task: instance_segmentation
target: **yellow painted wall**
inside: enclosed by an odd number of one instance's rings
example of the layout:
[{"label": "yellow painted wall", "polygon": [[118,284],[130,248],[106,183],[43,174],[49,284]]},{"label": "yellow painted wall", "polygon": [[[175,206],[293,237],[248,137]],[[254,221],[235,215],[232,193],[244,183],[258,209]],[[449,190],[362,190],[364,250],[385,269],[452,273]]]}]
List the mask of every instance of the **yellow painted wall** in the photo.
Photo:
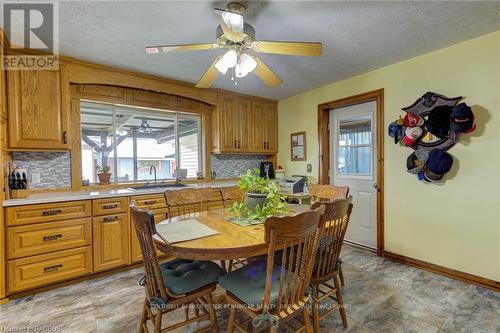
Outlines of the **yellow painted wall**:
[{"label": "yellow painted wall", "polygon": [[[430,185],[418,182],[415,176],[406,172],[406,159],[412,150],[395,144],[386,133],[384,138],[385,168],[385,250],[483,277],[500,281],[500,30],[459,44],[341,81],[288,98],[279,102],[279,135],[280,149],[277,163],[283,166],[288,174],[304,174],[307,163],[312,163],[314,178],[318,172],[317,104],[381,88],[385,89],[385,134],[388,124],[404,113],[400,109],[411,104],[427,90],[450,96],[465,96],[465,102],[473,107],[476,117],[478,128],[474,133],[461,138],[460,142],[449,151],[454,157],[454,168],[450,173],[455,175],[449,178],[444,186]],[[290,162],[290,132],[307,130],[307,162],[302,162]]]}]

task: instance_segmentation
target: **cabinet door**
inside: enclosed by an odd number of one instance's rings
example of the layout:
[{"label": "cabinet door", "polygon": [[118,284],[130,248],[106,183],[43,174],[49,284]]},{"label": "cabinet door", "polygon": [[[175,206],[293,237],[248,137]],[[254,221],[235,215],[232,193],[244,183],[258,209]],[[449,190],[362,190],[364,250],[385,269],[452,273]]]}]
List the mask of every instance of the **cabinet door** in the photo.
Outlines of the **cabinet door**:
[{"label": "cabinet door", "polygon": [[233,96],[220,96],[219,102],[220,132],[220,152],[226,152],[237,151],[237,138],[239,129],[239,125],[235,127],[236,124],[238,124],[237,115],[234,109],[235,104]]},{"label": "cabinet door", "polygon": [[246,152],[252,152],[252,143],[251,102],[247,99],[237,97],[239,98],[235,98],[234,105],[234,128],[237,134],[236,141],[237,139],[237,151]]},{"label": "cabinet door", "polygon": [[267,103],[264,112],[264,134],[265,140],[266,152],[271,153],[277,153],[278,149],[277,130],[277,107],[275,103]]},{"label": "cabinet door", "polygon": [[93,218],[93,245],[94,267],[94,272],[102,271],[129,264],[130,263],[129,238],[129,232],[128,213],[97,217]]},{"label": "cabinet door", "polygon": [[[0,70],[0,116],[7,118],[7,109],[6,88],[6,70],[1,69],[3,70]],[[4,54],[3,43],[3,39],[1,35],[0,37],[0,59],[4,60],[3,59]]]},{"label": "cabinet door", "polygon": [[8,71],[9,120],[9,147],[15,148],[68,149],[68,106],[66,100],[61,91],[61,73],[64,69],[62,63],[59,71],[45,70],[30,70]]},{"label": "cabinet door", "polygon": [[[142,252],[135,228],[132,222],[131,223],[131,259],[132,263],[134,263],[142,261]],[[155,223],[160,223],[166,219],[167,209],[161,209],[153,210],[152,212],[154,216]],[[158,257],[164,257],[165,255],[162,251],[157,250]]]},{"label": "cabinet door", "polygon": [[253,144],[253,151],[258,152],[265,152],[265,140],[266,142],[265,135],[265,106],[262,102],[254,101],[252,104],[252,120],[251,124],[252,128],[253,136],[252,140]]}]

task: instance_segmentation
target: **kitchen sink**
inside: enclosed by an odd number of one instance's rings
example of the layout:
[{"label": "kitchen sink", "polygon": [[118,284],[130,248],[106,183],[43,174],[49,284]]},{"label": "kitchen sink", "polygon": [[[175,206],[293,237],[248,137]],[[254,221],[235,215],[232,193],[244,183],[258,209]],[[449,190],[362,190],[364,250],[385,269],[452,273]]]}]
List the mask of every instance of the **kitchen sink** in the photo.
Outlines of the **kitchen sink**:
[{"label": "kitchen sink", "polygon": [[163,188],[180,188],[188,186],[186,184],[178,183],[155,183],[157,184],[151,183],[153,184],[144,184],[133,186],[131,186],[127,189],[134,190],[152,189]]}]

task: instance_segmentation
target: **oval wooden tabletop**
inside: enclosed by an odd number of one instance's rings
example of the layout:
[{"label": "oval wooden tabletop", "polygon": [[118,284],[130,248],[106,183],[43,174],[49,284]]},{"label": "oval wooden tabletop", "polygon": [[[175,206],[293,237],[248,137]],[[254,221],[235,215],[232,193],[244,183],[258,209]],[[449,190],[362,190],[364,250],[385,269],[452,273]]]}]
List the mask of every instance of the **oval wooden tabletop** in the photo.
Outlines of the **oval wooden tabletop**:
[{"label": "oval wooden tabletop", "polygon": [[[227,210],[218,209],[200,213],[192,218],[218,232],[219,234],[187,241],[170,244],[167,245],[164,240],[155,234],[155,244],[159,250],[166,253],[177,257],[186,259],[223,260],[243,258],[262,255],[267,253],[267,246],[264,240],[264,223],[247,226],[240,226],[226,219],[231,216]],[[293,211],[297,212],[309,209],[309,206],[299,205],[295,205]],[[183,218],[172,218],[171,223],[182,222]]]}]

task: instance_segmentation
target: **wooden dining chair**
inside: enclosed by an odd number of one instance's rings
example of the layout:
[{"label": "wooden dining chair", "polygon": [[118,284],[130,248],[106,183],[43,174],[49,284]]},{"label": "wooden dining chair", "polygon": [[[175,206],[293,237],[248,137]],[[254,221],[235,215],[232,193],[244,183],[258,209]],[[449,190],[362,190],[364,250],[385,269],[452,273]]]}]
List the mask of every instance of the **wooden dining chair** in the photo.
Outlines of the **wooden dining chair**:
[{"label": "wooden dining chair", "polygon": [[[348,198],[331,202],[313,204],[312,208],[316,209],[321,206],[324,206],[325,210],[319,226],[319,242],[314,269],[311,280],[313,300],[313,324],[315,333],[319,333],[319,322],[334,311],[336,309],[329,309],[320,316],[319,311],[320,303],[328,298],[332,298],[335,292],[344,329],[347,328],[347,321],[342,293],[339,280],[339,257],[352,210],[352,195]],[[333,279],[333,285],[330,283]]]},{"label": "wooden dining chair", "polygon": [[309,193],[311,196],[311,202],[327,202],[335,200],[347,198],[349,191],[349,187],[347,186],[322,185],[319,184],[311,184],[309,187]]},{"label": "wooden dining chair", "polygon": [[[223,208],[230,208],[234,202],[241,202],[245,194],[238,186],[232,186],[228,187],[221,187],[220,190],[221,197],[223,201]],[[248,260],[245,258],[240,258],[236,259],[230,259],[227,265],[226,270],[230,272],[235,269],[239,268],[247,264]],[[225,262],[223,261],[223,262],[225,266]]]},{"label": "wooden dining chair", "polygon": [[[268,217],[265,222],[265,239],[268,246],[268,254],[266,259],[252,262],[245,266],[219,278],[219,285],[226,289],[226,296],[231,306],[227,332],[232,333],[235,328],[242,332],[247,332],[245,327],[251,323],[254,328],[258,328],[264,323],[268,324],[271,332],[277,332],[279,325],[288,325],[288,321],[302,314],[304,325],[299,331],[305,328],[305,332],[313,332],[310,319],[308,290],[317,248],[318,228],[323,208],[304,212],[295,216],[273,217]],[[242,312],[250,318],[242,322],[236,322],[236,314],[237,310]],[[278,250],[282,250],[281,258],[275,261],[275,254]]]},{"label": "wooden dining chair", "polygon": [[[145,271],[145,275],[139,284],[144,286],[146,295],[140,321],[139,333],[148,332],[147,321],[151,321],[154,328],[153,332],[158,333],[173,330],[198,321],[209,320],[210,324],[205,327],[214,333],[218,332],[216,313],[213,304],[212,292],[216,289],[218,277],[225,273],[218,265],[210,261],[200,261],[186,260],[178,258],[159,264],[153,240],[156,233],[153,213],[147,210],[138,208],[131,204],[131,216],[141,247]],[[162,328],[162,316],[183,306],[185,311],[185,320]],[[194,316],[190,317],[189,307],[195,308]]]},{"label": "wooden dining chair", "polygon": [[223,201],[223,207],[226,208],[230,208],[234,202],[241,202],[244,196],[244,192],[240,190],[241,189],[237,186],[232,186],[228,187],[221,187],[220,189],[221,197]]},{"label": "wooden dining chair", "polygon": [[193,188],[184,188],[186,189],[174,190],[168,190],[164,192],[167,208],[167,217],[169,220],[173,217],[179,216],[184,217],[192,217],[197,215],[203,211],[209,210],[209,203],[212,193],[212,188],[199,189]]},{"label": "wooden dining chair", "polygon": [[[348,197],[349,190],[349,186],[340,186],[328,185],[312,184],[309,188],[309,192],[311,195],[311,203],[318,202],[330,202],[335,200],[344,199]],[[341,283],[341,287],[345,285],[344,277],[341,265],[342,261],[340,259],[339,274],[340,279]]]}]

